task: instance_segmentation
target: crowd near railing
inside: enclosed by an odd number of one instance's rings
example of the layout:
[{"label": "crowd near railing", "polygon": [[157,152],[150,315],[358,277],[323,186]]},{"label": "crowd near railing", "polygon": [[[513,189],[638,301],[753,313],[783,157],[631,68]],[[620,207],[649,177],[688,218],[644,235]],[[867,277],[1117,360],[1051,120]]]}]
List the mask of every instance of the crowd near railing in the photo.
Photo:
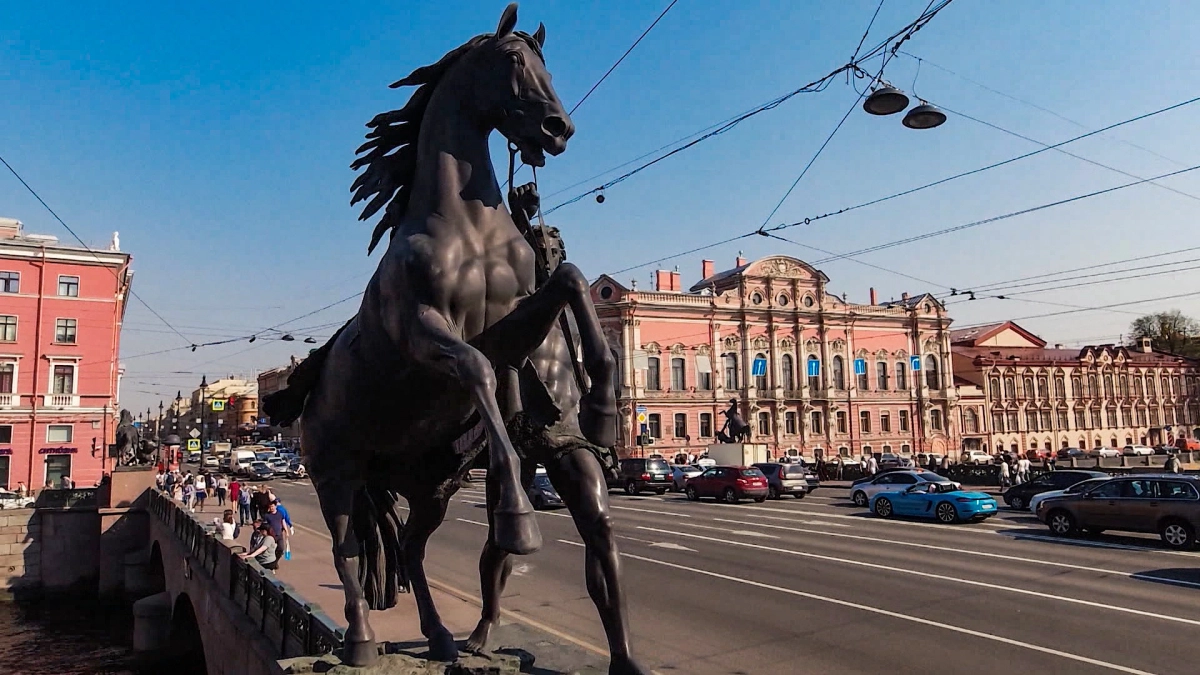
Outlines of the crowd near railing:
[{"label": "crowd near railing", "polygon": [[169,528],[190,554],[193,561],[192,573],[202,573],[213,579],[216,585],[276,648],[280,658],[323,655],[339,650],[344,641],[344,631],[314,603],[306,601],[288,585],[280,581],[254,561],[242,559],[236,550],[227,545],[212,531],[179,504],[158,490],[151,490],[149,500],[150,512]]}]

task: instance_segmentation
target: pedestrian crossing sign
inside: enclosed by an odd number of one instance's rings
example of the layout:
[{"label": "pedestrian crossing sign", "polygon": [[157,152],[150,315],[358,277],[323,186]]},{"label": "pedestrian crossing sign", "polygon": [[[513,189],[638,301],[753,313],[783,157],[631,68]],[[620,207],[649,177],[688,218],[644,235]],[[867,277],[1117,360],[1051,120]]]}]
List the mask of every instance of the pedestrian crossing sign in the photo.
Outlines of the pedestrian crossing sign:
[{"label": "pedestrian crossing sign", "polygon": [[187,439],[187,451],[199,451],[201,448],[200,439]]},{"label": "pedestrian crossing sign", "polygon": [[226,401],[221,399],[215,399],[211,401],[211,407],[212,411],[217,412],[223,412],[225,409]]}]

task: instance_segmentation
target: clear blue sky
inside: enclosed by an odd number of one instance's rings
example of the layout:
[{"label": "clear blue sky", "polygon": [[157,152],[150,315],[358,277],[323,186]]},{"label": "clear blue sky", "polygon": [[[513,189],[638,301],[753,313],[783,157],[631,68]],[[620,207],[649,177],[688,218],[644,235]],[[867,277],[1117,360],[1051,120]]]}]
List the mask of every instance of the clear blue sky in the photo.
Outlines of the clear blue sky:
[{"label": "clear blue sky", "polygon": [[[494,30],[504,1],[446,3],[296,2],[284,7],[229,2],[179,6],[158,2],[11,5],[0,30],[1,152],[87,242],[101,246],[115,229],[135,259],[137,291],[195,342],[248,334],[360,291],[377,260],[364,255],[371,228],[349,207],[350,162],[372,115],[401,106],[408,93],[385,86],[478,33]],[[987,91],[926,64],[915,86],[923,97],[1045,142],[1054,142],[1200,94],[1200,5],[1179,1],[1066,0],[1061,2],[958,0],[904,46],[907,51],[1082,123],[1083,128]],[[810,81],[847,61],[877,4],[875,0],[734,3],[683,0],[576,114],[577,135],[540,175],[544,196]],[[601,206],[589,198],[554,214],[574,259],[591,277],[757,227],[857,95],[842,79],[822,93],[801,96],[612,189]],[[958,288],[1200,244],[1195,200],[1152,186],[1139,188],[865,256],[867,261]],[[958,117],[933,131],[909,131],[894,118],[873,118],[857,110],[772,221],[790,221],[851,205],[1034,149],[1035,145]],[[793,239],[834,251],[847,251],[1127,182],[1124,176],[1051,151],[1022,162],[786,233]],[[570,107],[667,4],[627,0],[556,2],[521,2],[519,28],[548,27],[547,60],[560,96]],[[122,349],[127,371],[122,402],[135,410],[195,387],[199,379],[272,367],[308,345],[262,340],[133,359],[184,343],[135,302],[129,310]],[[1073,152],[1145,177],[1200,163],[1200,103],[1067,147]],[[1037,300],[1090,306],[1200,290],[1200,276],[1194,271],[1029,296]],[[1053,342],[1116,340],[1133,314],[1090,312],[1023,322]],[[823,265],[835,290],[862,302],[873,285],[883,299],[934,288],[847,260]],[[757,238],[673,261],[693,283],[705,255],[728,268],[740,248],[751,258],[777,252],[812,260],[822,257],[786,243]],[[11,176],[0,174],[0,215],[22,219],[30,231],[69,237]],[[1046,313],[1062,308],[1013,300],[981,300],[952,307],[958,324]],[[925,0],[886,0],[868,44],[908,22],[926,6]],[[298,335],[323,337],[356,309],[353,301],[289,325]],[[884,76],[911,92],[916,61],[898,57]],[[1122,308],[1132,312],[1176,307],[1200,316],[1200,297]],[[1171,178],[1171,187],[1200,196],[1200,175]],[[620,275],[648,287],[652,267]],[[553,205],[579,189],[545,199]],[[1144,146],[1165,159],[1115,140]]]}]

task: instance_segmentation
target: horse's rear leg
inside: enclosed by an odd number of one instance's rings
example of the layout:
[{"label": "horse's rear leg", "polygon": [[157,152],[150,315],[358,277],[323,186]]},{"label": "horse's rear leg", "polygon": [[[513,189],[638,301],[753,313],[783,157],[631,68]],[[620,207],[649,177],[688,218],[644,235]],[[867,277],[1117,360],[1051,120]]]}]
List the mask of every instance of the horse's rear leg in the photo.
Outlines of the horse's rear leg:
[{"label": "horse's rear leg", "polygon": [[422,634],[427,638],[429,650],[428,660],[451,662],[457,661],[458,651],[453,635],[443,624],[435,606],[424,571],[424,561],[428,539],[442,522],[446,511],[446,501],[431,497],[409,499],[409,519],[405,525],[403,541],[404,560],[412,590],[418,607]]},{"label": "horse's rear leg", "polygon": [[378,659],[378,651],[368,619],[369,607],[359,581],[359,543],[350,524],[355,492],[359,485],[351,483],[324,482],[316,486],[322,512],[333,541],[334,565],[342,584],[345,596],[345,616],[348,626],[345,636],[343,662],[355,666],[365,666],[373,664]]}]

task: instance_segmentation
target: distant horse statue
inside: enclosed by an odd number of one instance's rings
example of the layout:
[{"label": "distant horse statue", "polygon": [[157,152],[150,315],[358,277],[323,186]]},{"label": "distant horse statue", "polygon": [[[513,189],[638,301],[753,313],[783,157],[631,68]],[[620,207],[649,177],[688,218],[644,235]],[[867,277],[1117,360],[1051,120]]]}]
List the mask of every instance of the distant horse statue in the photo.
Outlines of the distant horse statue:
[{"label": "distant horse statue", "polygon": [[121,410],[118,424],[115,434],[117,460],[120,465],[133,466],[148,464],[153,461],[156,447],[152,442],[142,439],[140,430],[134,423],[131,413],[127,410]]},{"label": "distant horse statue", "polygon": [[[615,361],[603,337],[585,276],[572,264],[561,264],[535,292],[534,253],[504,206],[487,143],[492,130],[499,130],[531,166],[544,166],[545,154],[559,155],[575,129],[552,87],[543,59],[544,27],[531,34],[513,31],[517,19],[515,3],[506,8],[495,33],[478,36],[392,86],[419,85],[403,109],[380,114],[369,123],[370,132],[353,167],[366,169],[353,184],[354,201],[368,200],[363,219],[387,207],[372,236],[370,251],[390,229],[390,244],[367,288],[357,315],[295,369],[285,389],[263,400],[264,411],[282,426],[301,419],[301,445],[333,543],[334,562],[344,588],[346,623],[344,662],[367,666],[379,656],[367,612],[395,606],[398,592],[408,585],[414,593],[431,660],[455,661],[457,646],[435,609],[422,566],[427,540],[444,519],[447,503],[473,461],[487,445],[490,543],[498,550],[525,555],[541,548],[541,536],[520,476],[520,461],[506,428],[502,401],[510,413],[521,399],[519,370],[555,327],[559,314],[569,306],[579,331],[583,368],[592,386],[579,399],[579,426],[584,439],[601,448],[616,444]],[[401,519],[398,496],[408,502],[409,520]],[[614,659],[613,672],[633,672],[622,663]]]},{"label": "distant horse statue", "polygon": [[716,434],[716,438],[722,443],[745,443],[750,441],[751,434],[749,425],[741,416],[738,410],[738,399],[732,398],[728,409],[722,412],[726,419],[722,427]]}]

